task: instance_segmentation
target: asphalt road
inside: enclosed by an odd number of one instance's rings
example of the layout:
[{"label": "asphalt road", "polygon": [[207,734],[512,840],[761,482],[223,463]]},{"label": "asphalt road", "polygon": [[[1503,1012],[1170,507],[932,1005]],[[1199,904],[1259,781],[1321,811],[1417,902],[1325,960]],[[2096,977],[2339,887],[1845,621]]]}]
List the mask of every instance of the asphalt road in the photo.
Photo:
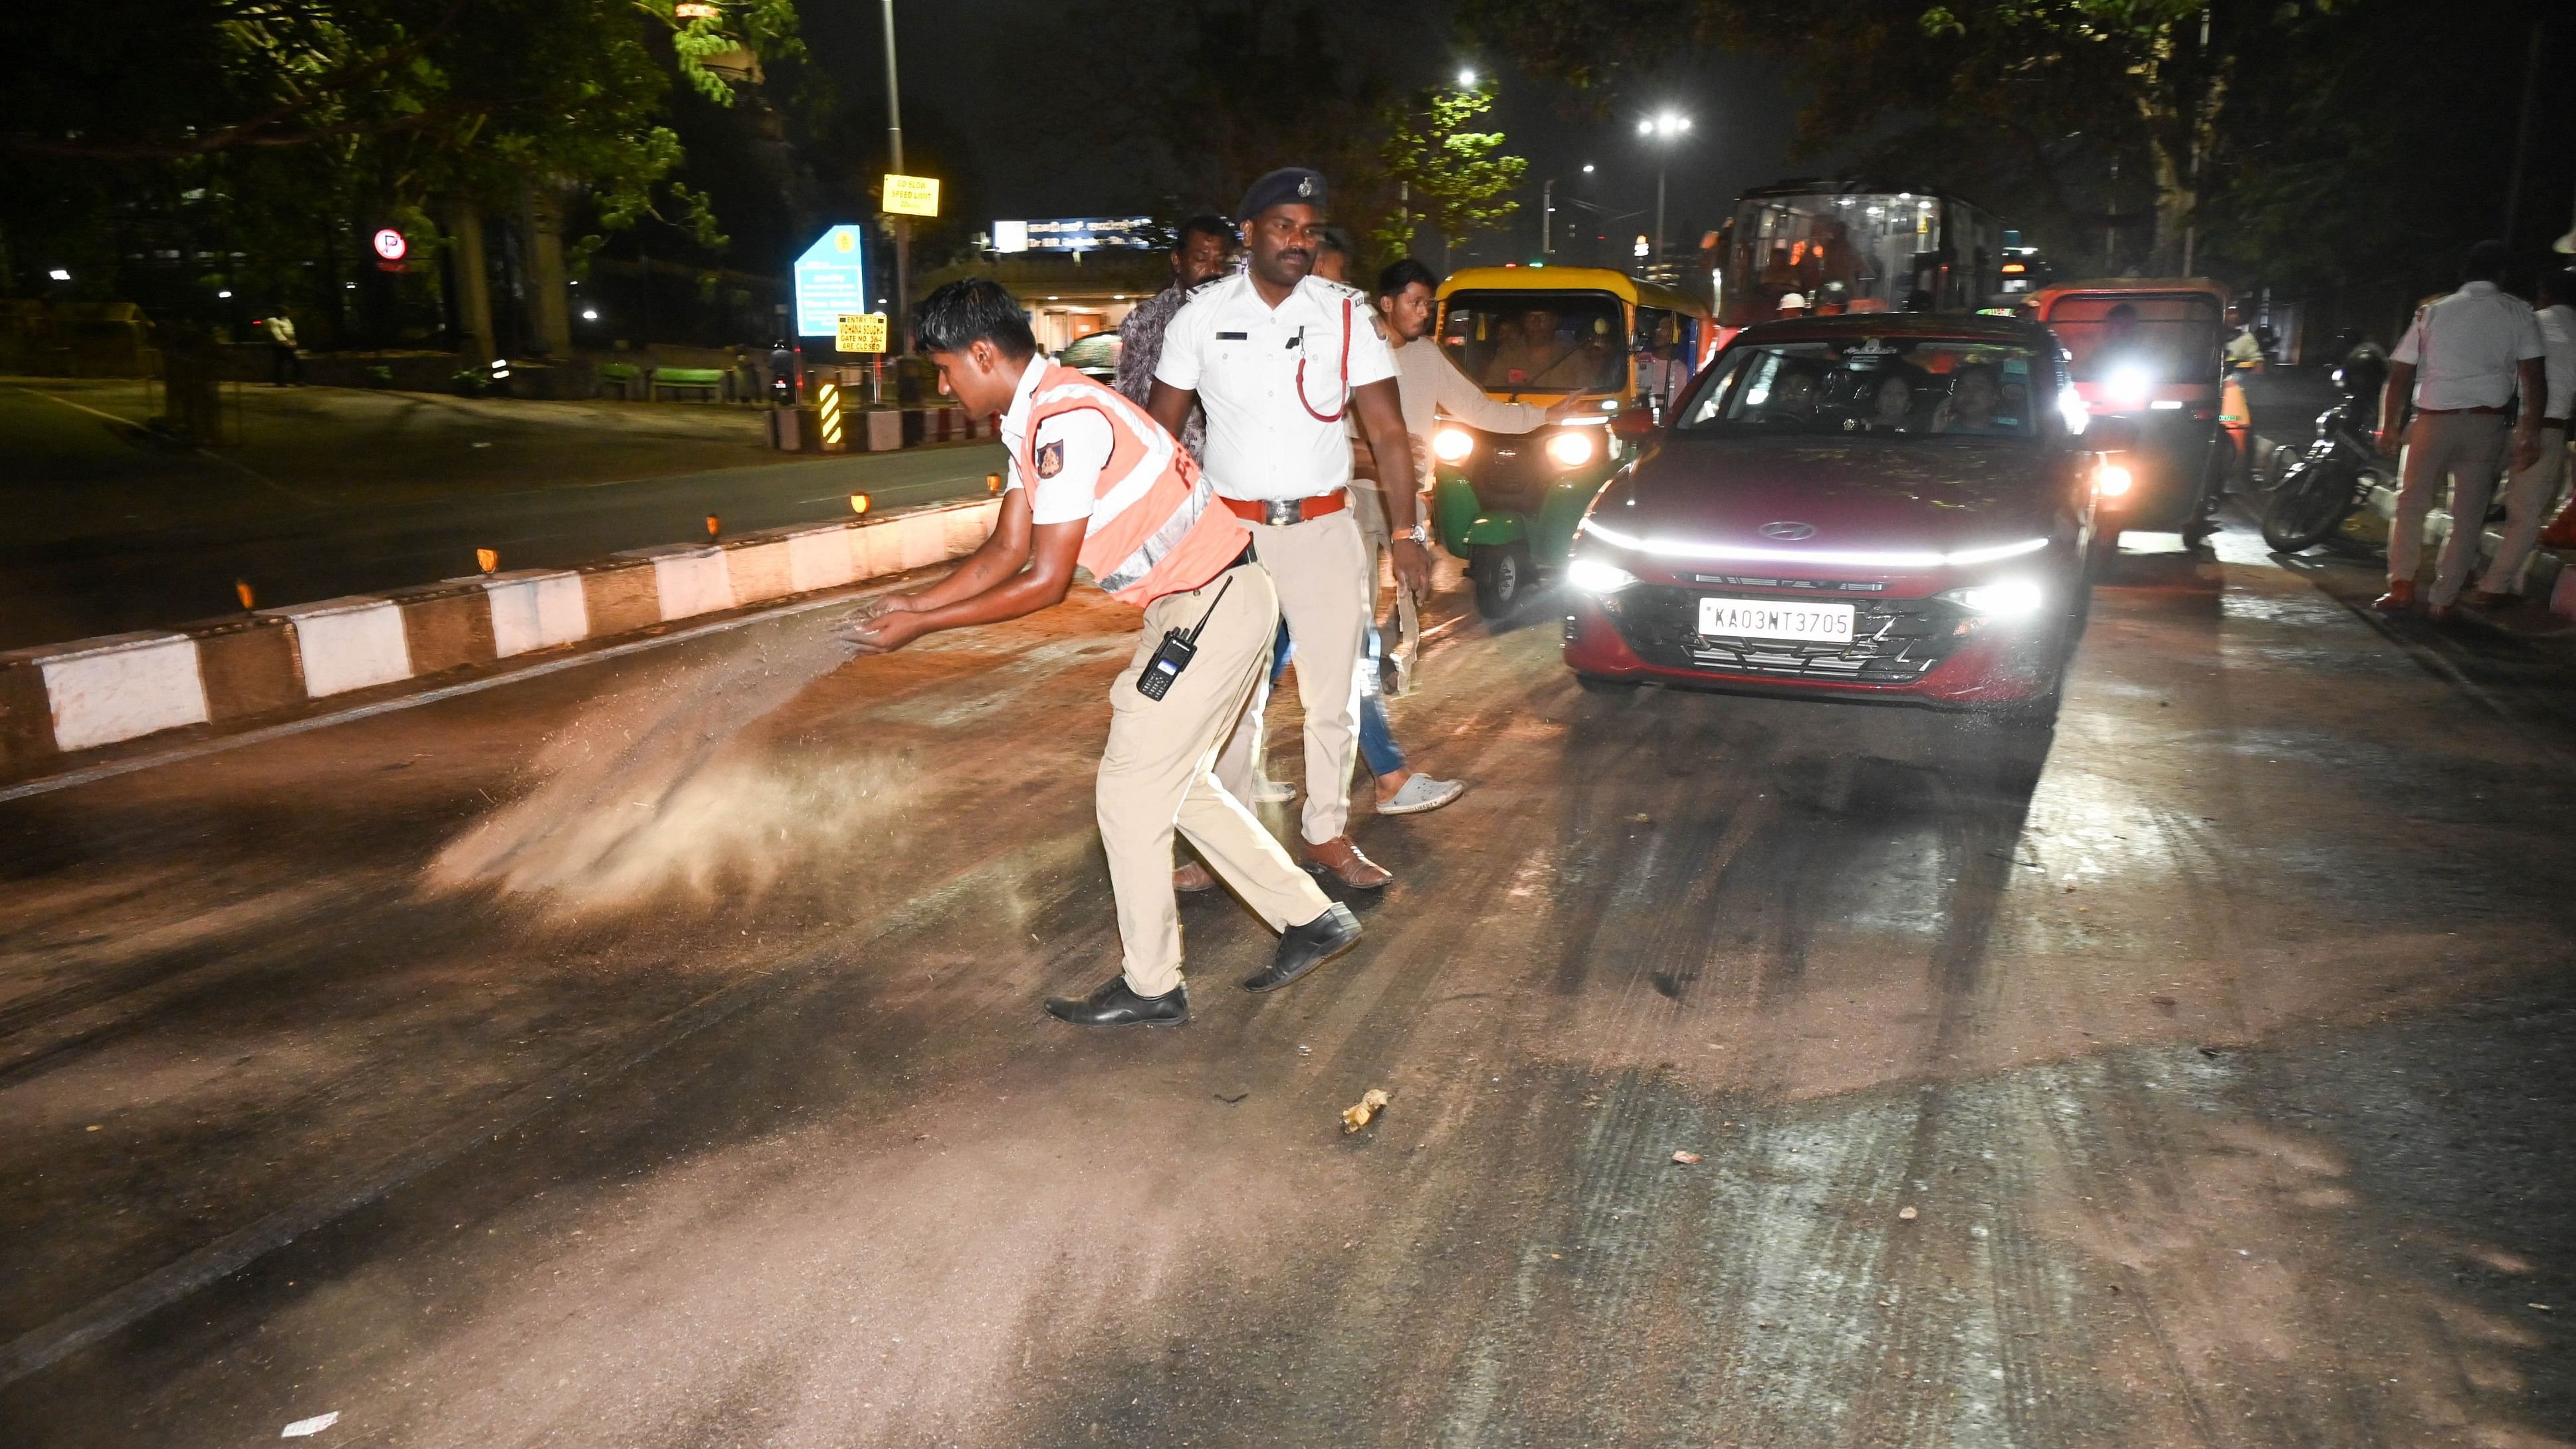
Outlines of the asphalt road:
[{"label": "asphalt road", "polygon": [[477,548],[496,549],[505,568],[572,566],[624,549],[702,539],[711,513],[728,533],[849,516],[849,494],[867,491],[876,507],[897,507],[980,493],[1004,457],[994,444],[947,445],[878,456],[803,459],[765,448],[760,414],[748,409],[673,404],[545,403],[341,389],[242,389],[243,444],[218,450],[171,449],[133,425],[157,407],[140,383],[62,379],[0,380],[0,649],[183,623],[237,610],[235,582],[248,580],[261,607],[427,583],[473,572]]},{"label": "asphalt road", "polygon": [[[1269,937],[1228,900],[1186,906],[1196,1019],[1182,1031],[1087,1035],[1044,1018],[1037,998],[1105,977],[1116,949],[1089,793],[1131,613],[1099,601],[825,672],[805,615],[0,805],[0,1422],[24,1445],[249,1445],[331,1412],[324,1445],[806,1445],[2547,1446],[2575,1441],[2576,1185],[2571,751],[2521,682],[2443,636],[2392,634],[2262,553],[2240,524],[2197,558],[2143,536],[2100,592],[2054,728],[1903,710],[1663,692],[1585,696],[1557,664],[1551,626],[1448,625],[1397,725],[1422,765],[1473,783],[1444,813],[1357,823],[1360,842],[1398,873],[1354,955],[1270,997],[1236,990]],[[1357,1136],[1336,1115],[1376,1086],[1393,1106]]]}]

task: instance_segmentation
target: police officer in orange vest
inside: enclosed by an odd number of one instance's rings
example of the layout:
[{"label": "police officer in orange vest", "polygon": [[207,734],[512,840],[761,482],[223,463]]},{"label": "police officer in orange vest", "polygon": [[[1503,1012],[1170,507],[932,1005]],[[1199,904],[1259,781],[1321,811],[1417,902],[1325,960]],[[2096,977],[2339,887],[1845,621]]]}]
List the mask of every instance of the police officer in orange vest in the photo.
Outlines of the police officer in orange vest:
[{"label": "police officer in orange vest", "polygon": [[1254,557],[1248,528],[1223,506],[1175,439],[1134,403],[1069,368],[1040,360],[1021,304],[993,281],[974,279],[941,286],[915,312],[914,333],[951,393],[974,415],[999,415],[1012,470],[994,534],[952,574],[919,590],[882,596],[860,607],[841,636],[863,654],[886,653],[928,633],[1015,618],[1062,602],[1078,564],[1115,598],[1144,608],[1144,626],[1130,664],[1111,686],[1112,725],[1096,784],[1096,815],[1108,858],[1124,956],[1124,971],[1084,997],[1050,999],[1048,1012],[1075,1025],[1177,1025],[1189,1016],[1172,873],[1175,829],[1281,937],[1270,965],[1242,983],[1255,992],[1283,986],[1354,945],[1362,929],[1347,907],[1330,901],[1243,805],[1218,785],[1212,764],[1268,663],[1280,611],[1271,579]]}]

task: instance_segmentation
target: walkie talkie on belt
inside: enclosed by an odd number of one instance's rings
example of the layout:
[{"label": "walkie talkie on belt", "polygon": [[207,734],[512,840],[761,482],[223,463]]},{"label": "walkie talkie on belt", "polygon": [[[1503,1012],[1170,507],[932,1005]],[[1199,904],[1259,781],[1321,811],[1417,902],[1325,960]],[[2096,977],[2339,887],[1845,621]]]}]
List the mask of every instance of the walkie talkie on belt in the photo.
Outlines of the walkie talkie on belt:
[{"label": "walkie talkie on belt", "polygon": [[1161,643],[1147,662],[1137,681],[1137,689],[1150,699],[1159,700],[1165,697],[1173,683],[1194,657],[1196,640],[1231,585],[1230,574],[1221,586],[1219,593],[1197,625],[1186,631],[1177,628],[1168,631]]}]

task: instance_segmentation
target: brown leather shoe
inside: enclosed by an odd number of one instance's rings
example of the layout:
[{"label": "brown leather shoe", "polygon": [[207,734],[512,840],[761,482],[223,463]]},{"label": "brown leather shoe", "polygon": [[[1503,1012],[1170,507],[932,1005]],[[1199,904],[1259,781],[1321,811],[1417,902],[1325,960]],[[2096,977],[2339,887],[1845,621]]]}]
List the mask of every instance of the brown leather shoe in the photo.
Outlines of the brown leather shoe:
[{"label": "brown leather shoe", "polygon": [[1196,861],[1189,861],[1176,868],[1173,873],[1173,885],[1176,892],[1184,894],[1200,893],[1213,889],[1217,883],[1216,879],[1204,864]]},{"label": "brown leather shoe", "polygon": [[2512,593],[2490,591],[2482,588],[2473,588],[2464,593],[2458,601],[2464,606],[2475,611],[2489,611],[2510,607],[2520,602],[2520,595]]},{"label": "brown leather shoe", "polygon": [[1350,889],[1369,890],[1382,888],[1392,882],[1392,875],[1362,854],[1346,835],[1325,842],[1304,844],[1302,848],[1307,869],[1328,875]]},{"label": "brown leather shoe", "polygon": [[2411,611],[2415,602],[2415,583],[2411,580],[2391,580],[2387,592],[2375,599],[2372,608],[2385,615],[2396,615]]},{"label": "brown leather shoe", "polygon": [[2449,623],[2457,614],[2457,606],[2452,604],[2434,603],[2428,606],[2425,612],[2428,619],[2435,623]]}]

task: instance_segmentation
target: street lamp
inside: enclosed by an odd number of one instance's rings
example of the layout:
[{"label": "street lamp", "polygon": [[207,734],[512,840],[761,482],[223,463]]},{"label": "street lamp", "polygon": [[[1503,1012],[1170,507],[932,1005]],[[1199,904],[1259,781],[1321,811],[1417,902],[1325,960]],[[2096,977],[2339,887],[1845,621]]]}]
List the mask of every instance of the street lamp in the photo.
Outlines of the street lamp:
[{"label": "street lamp", "polygon": [[1672,145],[1677,138],[1690,130],[1691,122],[1688,117],[1668,111],[1650,118],[1641,119],[1638,125],[1638,134],[1659,141],[1656,220],[1653,242],[1655,256],[1661,257],[1665,241],[1666,187],[1666,172]]},{"label": "street lamp", "polygon": [[1477,72],[1472,68],[1463,68],[1457,73],[1458,89],[1465,90],[1475,90],[1477,83]]},{"label": "street lamp", "polygon": [[[1542,258],[1552,255],[1552,220],[1553,210],[1552,189],[1557,178],[1550,177],[1543,182],[1542,195]],[[1592,175],[1596,168],[1592,163],[1586,163],[1581,168],[1581,174]]]}]

